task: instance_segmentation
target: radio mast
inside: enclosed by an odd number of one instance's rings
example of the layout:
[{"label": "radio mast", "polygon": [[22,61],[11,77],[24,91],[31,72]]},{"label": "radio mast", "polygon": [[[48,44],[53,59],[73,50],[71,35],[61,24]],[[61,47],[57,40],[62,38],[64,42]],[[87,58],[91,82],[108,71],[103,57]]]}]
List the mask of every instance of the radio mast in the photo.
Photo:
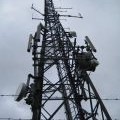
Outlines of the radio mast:
[{"label": "radio mast", "polygon": [[[34,64],[33,63],[34,69],[34,74],[29,74],[28,79],[26,84],[22,83],[19,88],[18,95],[15,99],[16,101],[20,101],[23,97],[27,97],[25,98],[27,105],[31,105],[33,114],[32,116],[32,120],[59,120],[63,119],[70,120],[112,120],[98,93],[89,76],[88,71],[94,72],[98,64],[97,58],[92,54],[97,51],[87,35],[85,38],[85,45],[81,46],[76,46],[76,33],[72,31],[73,32],[66,32],[62,25],[60,21],[60,16],[67,17],[77,17],[82,18],[82,16],[61,15],[57,12],[55,8],[52,0],[45,0],[45,10],[44,14],[41,13],[32,6],[32,10],[33,9],[41,14],[44,18],[44,22],[39,24],[36,31],[34,36],[30,35],[27,52],[32,51],[33,58]],[[52,74],[47,75],[47,73],[51,72],[53,70]],[[74,43],[71,42],[71,39],[74,39]],[[51,76],[55,79],[51,81]],[[52,75],[56,74],[55,77]],[[56,72],[54,72],[57,71],[57,75]]]}]

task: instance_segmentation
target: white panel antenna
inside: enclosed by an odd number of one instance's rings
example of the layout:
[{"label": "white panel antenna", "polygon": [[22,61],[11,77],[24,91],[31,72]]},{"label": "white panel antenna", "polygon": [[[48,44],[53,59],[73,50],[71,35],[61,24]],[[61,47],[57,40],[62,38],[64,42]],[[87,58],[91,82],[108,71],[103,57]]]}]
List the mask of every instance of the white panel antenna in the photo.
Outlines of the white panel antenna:
[{"label": "white panel antenna", "polygon": [[40,40],[40,35],[42,30],[43,30],[44,27],[41,22],[37,27],[36,38],[36,39]]},{"label": "white panel antenna", "polygon": [[85,36],[86,39],[85,40],[92,50],[92,51],[97,52],[96,48],[94,46],[91,41],[88,37],[89,36]]},{"label": "white panel antenna", "polygon": [[29,36],[29,37],[28,45],[27,52],[31,52],[30,51],[32,47],[32,43],[33,37],[31,33]]}]

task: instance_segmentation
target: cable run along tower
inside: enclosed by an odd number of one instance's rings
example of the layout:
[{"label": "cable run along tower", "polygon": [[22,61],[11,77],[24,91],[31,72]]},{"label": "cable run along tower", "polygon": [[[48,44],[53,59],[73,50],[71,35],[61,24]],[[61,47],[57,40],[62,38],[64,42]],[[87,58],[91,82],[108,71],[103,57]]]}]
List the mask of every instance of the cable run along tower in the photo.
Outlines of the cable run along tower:
[{"label": "cable run along tower", "polygon": [[[15,97],[15,101],[19,101],[25,97],[26,104],[31,105],[32,114],[32,120],[64,120],[62,119],[69,120],[112,120],[98,93],[89,76],[88,71],[94,72],[98,64],[97,58],[93,54],[96,50],[89,38],[85,35],[85,45],[77,46],[76,41],[76,32],[66,32],[62,25],[60,21],[60,14],[56,11],[52,0],[45,0],[45,10],[44,15],[38,11],[32,6],[33,9],[39,13],[44,16],[44,23],[40,23],[37,28],[37,30],[34,35],[30,34],[27,52],[32,52],[34,64],[33,63],[34,69],[34,74],[29,74],[28,76],[27,83],[22,83],[19,87],[16,94],[19,95]],[[74,45],[70,39],[74,39]],[[73,16],[67,15],[68,18]]]}]

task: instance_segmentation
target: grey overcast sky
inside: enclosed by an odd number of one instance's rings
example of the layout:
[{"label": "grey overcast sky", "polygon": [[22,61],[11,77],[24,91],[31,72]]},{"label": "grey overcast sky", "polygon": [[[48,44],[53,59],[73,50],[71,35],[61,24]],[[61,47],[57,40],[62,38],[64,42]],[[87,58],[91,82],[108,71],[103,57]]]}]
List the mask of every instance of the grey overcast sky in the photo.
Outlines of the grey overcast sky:
[{"label": "grey overcast sky", "polygon": [[[69,14],[76,15],[79,13],[83,14],[84,19],[67,19],[68,22],[62,21],[64,27],[69,27],[77,32],[77,43],[80,45],[83,41],[86,34],[92,40],[98,51],[96,55],[100,63],[99,67],[97,68],[95,72],[91,74],[91,78],[99,93],[102,98],[120,98],[120,52],[119,54],[120,48],[120,22],[119,24],[120,18],[120,0],[54,0],[55,6],[72,7],[73,9],[68,11]],[[32,65],[31,54],[26,51],[28,39],[29,34],[35,32],[37,24],[40,22],[38,21],[31,21],[32,14],[38,17],[42,17],[37,14],[30,9],[32,3],[34,3],[34,6],[43,12],[44,0],[0,0],[0,94],[14,94],[18,86],[22,82],[26,82],[27,74],[33,71]],[[13,97],[0,97],[0,117],[15,118],[31,118],[31,113],[29,107],[22,101],[18,103],[14,101]],[[115,118],[120,119],[120,101],[104,101],[105,105],[107,108],[112,118],[115,119]]]}]

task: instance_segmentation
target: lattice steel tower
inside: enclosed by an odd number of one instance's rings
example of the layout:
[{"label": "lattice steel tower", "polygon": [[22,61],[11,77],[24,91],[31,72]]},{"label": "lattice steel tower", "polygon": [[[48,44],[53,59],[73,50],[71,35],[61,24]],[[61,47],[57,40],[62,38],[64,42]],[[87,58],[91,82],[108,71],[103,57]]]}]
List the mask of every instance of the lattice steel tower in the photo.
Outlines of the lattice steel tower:
[{"label": "lattice steel tower", "polygon": [[[86,35],[85,40],[85,46],[76,46],[76,36],[75,32],[66,32],[63,27],[59,19],[61,15],[55,10],[54,5],[52,0],[45,0],[45,14],[39,13],[44,16],[44,24],[40,23],[38,26],[34,36],[30,35],[28,47],[28,52],[32,51],[33,58],[34,62],[33,67],[34,65],[34,75],[30,74],[28,76],[27,84],[22,83],[19,88],[19,94],[17,98],[16,96],[16,101],[20,101],[23,97],[27,97],[25,99],[27,104],[31,105],[33,114],[32,120],[86,120],[112,120],[100,97],[93,84],[87,72],[90,71],[95,71],[95,69],[98,64],[97,60],[93,54],[96,50],[90,40]],[[74,45],[70,39],[74,39]],[[38,11],[32,7],[34,10]],[[32,78],[32,80],[29,79]]]}]

